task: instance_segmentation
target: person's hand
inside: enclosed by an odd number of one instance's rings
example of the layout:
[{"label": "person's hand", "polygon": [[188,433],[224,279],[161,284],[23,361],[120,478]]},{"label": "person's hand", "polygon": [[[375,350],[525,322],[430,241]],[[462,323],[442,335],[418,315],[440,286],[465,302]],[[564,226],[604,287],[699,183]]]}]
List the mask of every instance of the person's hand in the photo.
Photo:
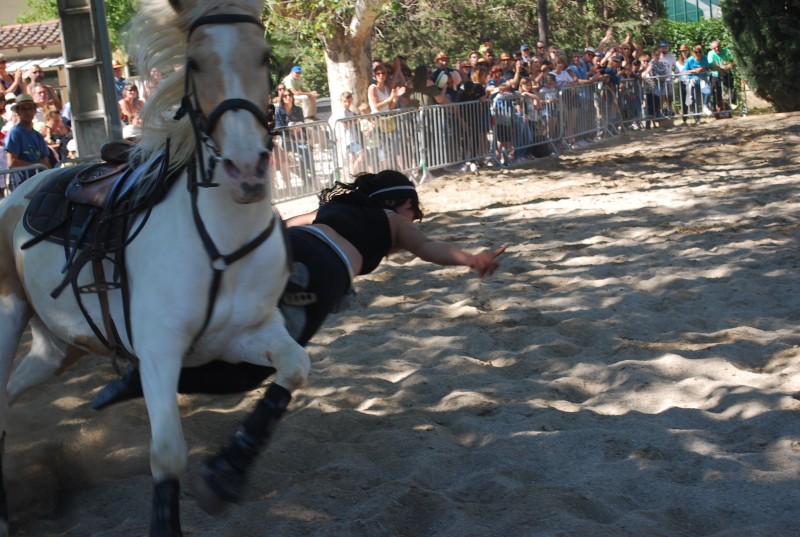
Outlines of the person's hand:
[{"label": "person's hand", "polygon": [[499,267],[499,263],[495,259],[504,252],[508,247],[504,246],[493,251],[487,250],[474,255],[469,259],[468,266],[471,268],[475,269],[480,279],[490,275]]},{"label": "person's hand", "polygon": [[396,88],[396,94],[398,97],[404,95],[406,92],[406,87],[404,86],[398,86],[400,87]]},{"label": "person's hand", "polygon": [[613,28],[609,27],[607,30],[605,35],[606,39],[609,39],[613,37]]}]

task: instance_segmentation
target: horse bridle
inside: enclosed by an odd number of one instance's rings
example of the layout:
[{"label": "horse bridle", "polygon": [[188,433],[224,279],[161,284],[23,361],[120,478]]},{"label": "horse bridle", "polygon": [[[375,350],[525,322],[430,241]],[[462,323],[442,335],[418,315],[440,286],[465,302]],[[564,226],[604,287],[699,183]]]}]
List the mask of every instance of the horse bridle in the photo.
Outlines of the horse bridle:
[{"label": "horse bridle", "polygon": [[[260,107],[251,101],[237,98],[222,100],[206,117],[201,110],[193,78],[191,74],[194,61],[191,57],[186,56],[184,93],[181,104],[174,117],[176,121],[188,114],[195,137],[197,159],[201,158],[203,144],[209,151],[209,158],[207,168],[202,166],[202,162],[198,162],[201,176],[200,181],[194,181],[190,187],[215,187],[219,185],[212,182],[215,164],[223,160],[213,137],[214,129],[224,113],[230,111],[245,110],[253,114],[260,123],[266,127],[268,132],[264,145],[270,152],[273,148],[270,116]],[[263,23],[255,17],[243,14],[217,14],[200,17],[191,24],[187,34],[187,44],[196,29],[202,26],[216,24],[235,24],[239,23],[254,24],[264,31]]]},{"label": "horse bridle", "polygon": [[[264,110],[252,102],[245,99],[227,99],[218,104],[206,117],[202,113],[191,75],[193,59],[188,56],[185,67],[185,87],[181,105],[175,116],[175,120],[180,120],[183,116],[188,114],[194,133],[196,147],[195,152],[196,158],[191,160],[188,167],[188,187],[191,194],[193,218],[199,234],[210,260],[210,265],[213,273],[205,319],[201,328],[195,336],[189,349],[191,351],[210,323],[216,298],[219,292],[223,272],[232,264],[246,256],[260,246],[273,232],[279,219],[274,214],[268,226],[256,237],[230,254],[221,254],[207,230],[200,215],[197,201],[198,189],[219,186],[212,182],[215,164],[223,159],[212,136],[215,127],[223,114],[228,111],[245,110],[253,114],[267,129],[266,149],[271,151],[272,147],[271,119]],[[203,16],[194,21],[188,30],[187,43],[194,31],[201,26],[215,24],[235,24],[239,23],[254,24],[263,30],[261,21],[249,15],[239,14],[218,14]],[[203,144],[209,149],[208,168],[203,168],[202,155]],[[197,169],[200,169],[201,179],[197,179]]]}]

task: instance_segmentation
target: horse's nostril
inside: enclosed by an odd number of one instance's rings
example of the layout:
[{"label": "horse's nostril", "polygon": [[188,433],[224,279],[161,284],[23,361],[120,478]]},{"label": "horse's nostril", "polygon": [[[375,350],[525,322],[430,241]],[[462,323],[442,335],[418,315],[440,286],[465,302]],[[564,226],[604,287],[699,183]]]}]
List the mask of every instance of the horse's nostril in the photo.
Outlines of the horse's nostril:
[{"label": "horse's nostril", "polygon": [[231,159],[223,159],[223,166],[227,174],[232,178],[237,178],[241,177],[241,170],[235,165]]}]

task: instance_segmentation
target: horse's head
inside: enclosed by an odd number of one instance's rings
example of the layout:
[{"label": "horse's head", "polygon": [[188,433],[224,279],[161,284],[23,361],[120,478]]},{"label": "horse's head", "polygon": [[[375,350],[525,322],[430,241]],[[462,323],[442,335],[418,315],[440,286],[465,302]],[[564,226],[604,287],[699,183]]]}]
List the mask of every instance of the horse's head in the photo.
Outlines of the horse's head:
[{"label": "horse's head", "polygon": [[[269,98],[269,66],[271,55],[264,38],[263,28],[257,18],[258,10],[242,10],[239,2],[212,9],[190,22],[187,49],[186,78],[186,95],[195,115],[193,119],[199,138],[209,137],[203,141],[216,162],[215,179],[229,188],[234,200],[239,203],[261,202],[270,192],[268,134],[266,110]],[[170,0],[176,11],[180,10],[179,0]]]}]

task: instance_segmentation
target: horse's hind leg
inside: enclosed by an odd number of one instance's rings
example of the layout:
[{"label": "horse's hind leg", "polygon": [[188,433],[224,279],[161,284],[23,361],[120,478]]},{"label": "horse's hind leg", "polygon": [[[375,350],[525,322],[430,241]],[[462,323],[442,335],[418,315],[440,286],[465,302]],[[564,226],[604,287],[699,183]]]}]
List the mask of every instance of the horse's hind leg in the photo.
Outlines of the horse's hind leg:
[{"label": "horse's hind leg", "polygon": [[19,364],[12,373],[8,386],[8,393],[9,405],[13,405],[24,392],[50,379],[70,361],[72,361],[86,353],[60,340],[43,324],[39,318],[34,316],[30,321],[32,339],[30,351],[22,358]]},{"label": "horse's hind leg", "polygon": [[[0,297],[0,537],[8,536],[8,518],[6,494],[2,476],[2,467],[4,452],[5,434],[9,410],[7,386],[12,367],[22,335],[31,315],[31,309],[27,302],[22,298],[22,294],[10,293]],[[3,288],[9,288],[8,283],[4,281]]]}]

